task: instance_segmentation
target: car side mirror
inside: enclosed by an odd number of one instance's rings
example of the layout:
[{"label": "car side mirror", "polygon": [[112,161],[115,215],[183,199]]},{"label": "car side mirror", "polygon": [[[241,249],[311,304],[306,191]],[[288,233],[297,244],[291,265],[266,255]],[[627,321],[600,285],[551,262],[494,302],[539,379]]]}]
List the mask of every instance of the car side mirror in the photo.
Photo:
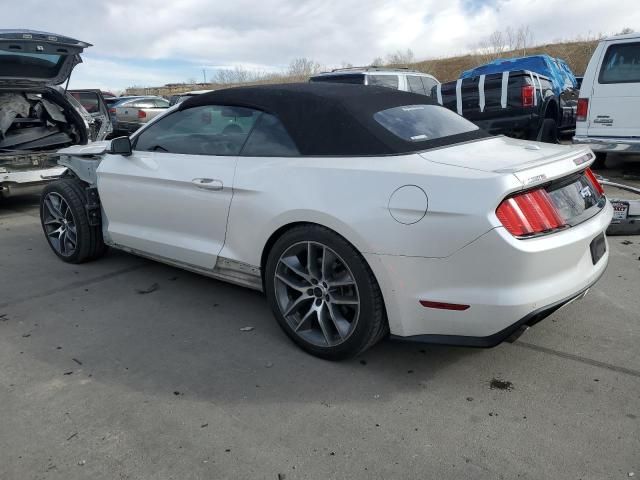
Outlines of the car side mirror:
[{"label": "car side mirror", "polygon": [[130,156],[132,153],[132,147],[130,139],[128,136],[121,136],[123,137],[118,137],[111,140],[111,145],[109,153],[114,154],[125,156]]}]

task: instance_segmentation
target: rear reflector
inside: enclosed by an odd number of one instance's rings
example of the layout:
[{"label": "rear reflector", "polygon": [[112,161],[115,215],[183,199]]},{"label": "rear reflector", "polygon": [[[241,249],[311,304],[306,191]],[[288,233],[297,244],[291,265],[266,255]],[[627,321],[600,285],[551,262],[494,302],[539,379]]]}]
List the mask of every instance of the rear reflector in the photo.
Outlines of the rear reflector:
[{"label": "rear reflector", "polygon": [[534,100],[535,90],[534,86],[530,85],[523,85],[521,91],[521,98],[523,107],[530,107],[534,106]]},{"label": "rear reflector", "polygon": [[583,122],[587,120],[589,102],[589,98],[579,98],[578,100],[576,114],[576,121]]},{"label": "rear reflector", "polygon": [[591,169],[587,168],[585,172],[586,176],[589,180],[592,185],[595,189],[600,195],[604,195],[604,190],[602,186]]},{"label": "rear reflector", "polygon": [[137,116],[139,119],[143,119],[147,117],[146,112],[145,112],[142,110],[138,110]]},{"label": "rear reflector", "polygon": [[468,309],[471,307],[468,305],[447,303],[423,300],[420,300],[420,303],[423,307],[439,309],[459,311],[463,311]]},{"label": "rear reflector", "polygon": [[506,199],[499,205],[496,211],[496,215],[505,228],[514,236],[521,236],[532,235],[556,229],[564,226],[566,224],[553,204],[546,190],[538,189],[515,195]]}]

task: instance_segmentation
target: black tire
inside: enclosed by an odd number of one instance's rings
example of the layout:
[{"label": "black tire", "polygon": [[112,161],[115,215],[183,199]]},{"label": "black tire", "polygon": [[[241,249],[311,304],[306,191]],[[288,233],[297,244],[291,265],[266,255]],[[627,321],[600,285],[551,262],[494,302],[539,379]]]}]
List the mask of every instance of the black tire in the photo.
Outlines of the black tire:
[{"label": "black tire", "polygon": [[545,118],[543,121],[538,133],[536,140],[541,142],[548,143],[558,143],[558,134],[557,123],[555,119],[549,118]]},{"label": "black tire", "polygon": [[597,169],[605,169],[606,167],[607,152],[595,152],[595,159],[592,165],[591,164],[592,168]]},{"label": "black tire", "polygon": [[[56,255],[65,262],[77,264],[96,259],[104,255],[107,249],[103,240],[101,225],[91,227],[85,207],[87,200],[85,189],[87,185],[83,182],[75,178],[64,178],[48,184],[42,192],[40,203],[40,216],[42,228],[49,245]],[[65,201],[68,207],[67,217],[74,222],[76,233],[76,241],[75,248],[66,254],[62,253],[55,245],[52,237],[48,232],[45,224],[48,213],[46,203],[51,196],[60,197]]]},{"label": "black tire", "polygon": [[[329,360],[339,360],[359,355],[382,339],[388,332],[388,327],[382,294],[373,273],[359,252],[343,238],[327,228],[317,225],[302,225],[287,231],[276,241],[268,255],[265,271],[265,290],[268,302],[279,324],[286,334],[301,348],[311,354]],[[307,341],[295,332],[284,316],[278,303],[275,282],[276,269],[282,255],[291,247],[302,242],[316,242],[333,250],[348,267],[356,283],[360,301],[358,319],[350,334],[342,343],[332,346],[320,346]]]}]

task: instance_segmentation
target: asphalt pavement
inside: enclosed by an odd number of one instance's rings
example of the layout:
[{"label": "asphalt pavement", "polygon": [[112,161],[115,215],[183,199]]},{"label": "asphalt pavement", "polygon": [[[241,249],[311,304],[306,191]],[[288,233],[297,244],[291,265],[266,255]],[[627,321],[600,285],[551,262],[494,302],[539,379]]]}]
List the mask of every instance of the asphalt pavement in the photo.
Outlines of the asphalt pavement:
[{"label": "asphalt pavement", "polygon": [[[610,264],[603,278],[584,299],[564,308],[531,329],[515,342],[488,349],[423,346],[386,340],[359,358],[337,364],[317,359],[298,350],[279,329],[261,294],[115,251],[98,261],[82,265],[65,265],[50,250],[40,229],[36,197],[0,201],[0,480],[47,479],[417,479],[623,479],[640,473],[640,236],[609,238]],[[606,176],[623,178],[627,168],[616,163]]]}]

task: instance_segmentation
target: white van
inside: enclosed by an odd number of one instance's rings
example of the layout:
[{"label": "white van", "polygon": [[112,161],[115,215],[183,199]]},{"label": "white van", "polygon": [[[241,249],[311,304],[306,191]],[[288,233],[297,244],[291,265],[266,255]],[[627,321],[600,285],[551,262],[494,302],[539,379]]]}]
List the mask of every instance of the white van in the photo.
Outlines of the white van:
[{"label": "white van", "polygon": [[640,32],[607,38],[601,41],[594,52],[589,63],[581,86],[577,110],[577,122],[574,143],[588,144],[597,155],[596,166],[604,167],[607,152],[626,153],[640,153]]}]

